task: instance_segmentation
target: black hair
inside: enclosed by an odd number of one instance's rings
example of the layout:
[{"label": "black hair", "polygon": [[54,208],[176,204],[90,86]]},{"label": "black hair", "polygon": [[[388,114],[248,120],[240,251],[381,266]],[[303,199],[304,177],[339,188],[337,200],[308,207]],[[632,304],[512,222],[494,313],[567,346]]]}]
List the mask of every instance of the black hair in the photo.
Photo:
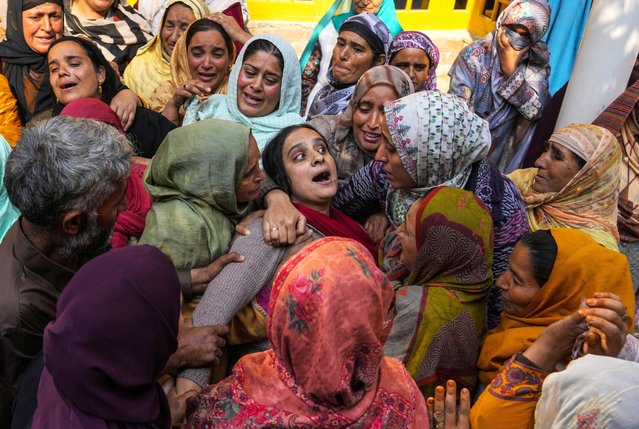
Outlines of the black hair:
[{"label": "black hair", "polygon": [[285,127],[267,144],[262,153],[262,161],[264,170],[278,188],[282,189],[286,193],[290,195],[290,186],[288,177],[284,165],[283,147],[290,134],[299,129],[305,128],[317,132],[321,137],[321,134],[311,125],[305,123]]},{"label": "black hair", "polygon": [[222,36],[230,61],[232,62],[235,54],[234,45],[232,40],[222,25],[207,18],[202,18],[193,22],[189,27],[186,33],[185,47],[188,48],[192,39],[196,33],[200,32],[211,31],[211,30],[216,31]]},{"label": "black hair", "polygon": [[120,79],[100,50],[93,42],[82,37],[68,36],[63,36],[58,39],[53,41],[49,47],[49,53],[54,46],[64,42],[72,42],[76,43],[82,47],[93,64],[96,73],[100,67],[104,67],[104,82],[102,82],[102,93],[100,99],[107,104],[111,103],[111,99],[121,90],[125,88]]},{"label": "black hair", "polygon": [[243,59],[244,61],[253,55],[258,52],[264,52],[272,55],[276,58],[279,65],[283,74],[284,68],[284,59],[282,54],[280,50],[271,42],[265,39],[256,39],[249,44],[246,48]]},{"label": "black hair", "polygon": [[558,249],[556,242],[554,238],[549,230],[540,230],[532,232],[526,233],[518,242],[527,248],[530,256],[530,262],[533,268],[535,279],[541,288],[547,282],[552,272],[557,255]]},{"label": "black hair", "polygon": [[588,160],[585,160],[576,154],[574,152],[570,151],[572,153],[574,160],[577,164],[580,170],[586,165],[587,161]]}]

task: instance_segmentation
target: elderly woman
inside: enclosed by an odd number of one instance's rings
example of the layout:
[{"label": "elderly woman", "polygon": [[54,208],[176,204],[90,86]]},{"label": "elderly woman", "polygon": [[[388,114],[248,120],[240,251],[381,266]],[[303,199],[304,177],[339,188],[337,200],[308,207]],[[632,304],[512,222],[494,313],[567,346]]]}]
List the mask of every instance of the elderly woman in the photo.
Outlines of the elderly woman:
[{"label": "elderly woman", "polygon": [[337,237],[327,237],[312,243],[290,258],[280,270],[274,281],[269,307],[268,337],[273,350],[245,356],[237,363],[231,376],[216,385],[209,386],[190,402],[187,414],[187,428],[211,427],[228,428],[256,425],[286,428],[301,427],[377,427],[428,428],[425,402],[414,382],[399,361],[383,356],[383,345],[392,323],[394,294],[390,283],[376,266],[374,260],[364,246],[355,241]]},{"label": "elderly woman", "polygon": [[450,80],[449,93],[457,95],[467,102],[473,111],[489,122],[492,138],[492,143],[489,158],[501,171],[510,172],[520,167],[531,141],[535,123],[539,118],[551,98],[548,91],[549,55],[547,45],[540,40],[547,30],[550,18],[550,8],[546,0],[514,0],[499,16],[496,30],[462,50],[449,72]]},{"label": "elderly woman", "polygon": [[149,42],[152,38],[149,26],[145,19],[134,8],[130,6],[127,0],[108,0],[100,2],[96,2],[89,0],[64,0],[65,29],[67,34],[75,36],[83,35],[94,41],[107,60],[116,64],[121,74],[126,66],[135,56],[138,50]]},{"label": "elderly woman", "polygon": [[188,126],[179,128],[169,133],[148,168],[144,181],[153,201],[140,242],[156,246],[169,256],[178,269],[202,267],[228,251],[235,224],[249,212],[249,203],[259,196],[260,186],[264,176],[258,162],[260,154],[255,141],[247,127],[227,121],[210,119]]},{"label": "elderly woman", "polygon": [[[471,191],[488,206],[494,226],[494,256],[492,265],[493,273],[498,277],[506,268],[508,257],[517,240],[529,229],[524,207],[515,186],[485,158],[491,142],[487,123],[475,114],[457,97],[435,91],[421,91],[385,105],[384,142],[378,150],[375,161],[362,168],[340,187],[333,204],[358,221],[374,212],[383,209],[391,226],[395,228],[405,221],[407,211],[414,202],[437,186],[451,186]],[[395,268],[400,245],[395,234],[388,234],[385,240],[385,256],[384,269],[389,270]],[[496,326],[501,309],[498,295],[492,295],[489,304],[489,326]]]},{"label": "elderly woman", "polygon": [[384,104],[413,93],[413,86],[407,75],[397,68],[386,65],[374,67],[363,74],[356,85],[348,105],[342,114],[336,115],[322,115],[308,122],[321,133],[328,145],[330,151],[337,163],[338,179],[343,180],[349,178],[357,170],[374,159],[377,150],[382,141],[381,122]]},{"label": "elderly woman", "polygon": [[[515,428],[531,427],[532,414],[543,380],[549,373],[562,368],[564,363],[585,353],[592,352],[617,355],[624,347],[626,335],[614,335],[604,319],[611,319],[615,331],[619,326],[625,331],[633,329],[634,296],[628,264],[625,257],[596,243],[592,238],[579,230],[558,228],[530,233],[522,238],[511,254],[508,270],[497,280],[497,286],[502,289],[504,308],[501,324],[486,337],[479,359],[480,381],[485,384],[492,382],[472,409],[471,420],[475,428],[498,424]],[[584,317],[590,326],[583,324]]]},{"label": "elderly woman", "polygon": [[493,229],[491,215],[484,203],[470,192],[455,188],[437,187],[410,207],[405,222],[397,229],[402,245],[400,257],[405,267],[389,274],[389,278],[402,282],[396,289],[397,311],[393,327],[385,346],[385,354],[402,360],[425,396],[432,395],[437,385],[444,385],[450,378],[473,392],[477,378],[476,363],[486,328],[486,307],[488,294],[492,284]]},{"label": "elderly woman", "polygon": [[[91,427],[171,428],[172,420],[179,423],[179,401],[172,397],[169,401],[155,379],[162,373],[168,359],[176,351],[178,340],[180,291],[178,277],[170,261],[157,249],[151,246],[136,246],[111,251],[90,261],[79,270],[64,289],[57,303],[56,320],[48,325],[44,334],[44,354],[45,364],[38,390],[37,408],[32,426],[56,429],[77,429]],[[104,309],[116,310],[119,317],[112,317],[113,313]],[[82,323],[82,329],[77,329],[78,323]]]},{"label": "elderly woman", "polygon": [[240,123],[250,128],[260,150],[282,129],[287,126],[302,123],[303,119],[299,116],[300,94],[300,75],[295,52],[290,44],[276,35],[260,35],[252,38],[244,45],[237,58],[234,69],[229,76],[228,95],[216,94],[203,101],[193,98],[188,102],[183,125],[209,118],[224,119]]},{"label": "elderly woman", "polygon": [[160,112],[171,121],[179,123],[184,114],[183,105],[194,97],[201,101],[206,100],[211,94],[226,94],[228,90],[228,82],[235,58],[235,46],[230,36],[221,25],[207,18],[203,18],[192,23],[182,37],[177,41],[171,61],[171,72],[170,79],[163,82],[156,88],[151,97],[149,108]]},{"label": "elderly woman", "polygon": [[[48,55],[51,86],[57,101],[54,111],[55,116],[70,102],[82,98],[96,98],[110,104],[121,86],[119,78],[97,47],[91,42],[83,38],[77,37],[65,36],[52,43]],[[140,156],[150,158],[154,155],[158,147],[168,132],[176,126],[161,115],[142,107],[137,107],[135,117],[128,130],[132,141]]]},{"label": "elderly woman", "polygon": [[318,83],[308,97],[308,106],[302,104],[300,112],[304,112],[306,118],[311,119],[319,115],[337,114],[342,113],[347,106],[353,93],[355,85],[364,72],[374,66],[381,65],[386,62],[391,37],[388,28],[377,16],[370,13],[363,13],[347,19],[340,27],[336,45],[333,49],[331,65],[327,77],[328,83],[324,85]]},{"label": "elderly woman", "polygon": [[550,228],[573,228],[580,229],[590,235],[597,242],[611,249],[618,250],[617,212],[616,208],[619,192],[619,170],[621,159],[621,149],[617,140],[611,132],[606,129],[587,124],[571,124],[553,133],[549,140],[545,151],[535,162],[536,168],[525,169],[515,171],[508,176],[518,187],[527,209],[531,231]]},{"label": "elderly woman", "polygon": [[161,29],[147,45],[139,49],[136,55],[127,66],[124,72],[124,80],[127,86],[135,92],[145,104],[149,103],[151,96],[158,86],[171,78],[171,71],[170,62],[173,51],[180,37],[187,29],[192,22],[207,15],[209,11],[203,0],[170,0],[162,18]]},{"label": "elderly woman", "polygon": [[389,51],[389,64],[398,67],[407,73],[410,77],[416,91],[429,90],[434,90],[437,88],[436,69],[439,62],[440,54],[438,49],[428,36],[418,31],[403,31],[392,40]]},{"label": "elderly woman", "polygon": [[309,101],[309,95],[317,85],[315,92],[320,88],[328,84],[327,74],[331,64],[333,50],[338,39],[338,31],[345,20],[357,14],[366,13],[375,14],[388,28],[393,37],[403,30],[397,18],[394,2],[390,0],[370,1],[335,0],[333,4],[315,27],[300,58],[300,62],[302,73],[302,104],[304,112]]},{"label": "elderly woman", "polygon": [[[308,124],[286,127],[268,144],[263,153],[263,164],[267,173],[278,187],[286,192],[294,202],[295,207],[307,217],[312,234],[308,239],[314,240],[326,236],[346,237],[360,242],[371,253],[376,253],[375,246],[371,239],[361,226],[331,206],[331,201],[337,190],[337,175],[335,162],[328,149],[327,144],[318,132]],[[247,225],[252,232],[246,236],[237,236],[230,250],[245,256],[244,263],[225,267],[208,288],[193,315],[194,325],[228,324],[240,310],[250,302],[254,315],[249,327],[245,316],[236,317],[233,323],[241,323],[242,337],[230,338],[229,343],[234,344],[265,339],[266,333],[266,316],[271,288],[270,284],[278,266],[300,246],[280,247],[269,246],[262,237],[262,219],[258,218]],[[206,385],[209,378],[209,370],[187,370],[181,375],[202,387]],[[189,388],[199,388],[190,383]],[[177,386],[184,386],[184,381]]]}]

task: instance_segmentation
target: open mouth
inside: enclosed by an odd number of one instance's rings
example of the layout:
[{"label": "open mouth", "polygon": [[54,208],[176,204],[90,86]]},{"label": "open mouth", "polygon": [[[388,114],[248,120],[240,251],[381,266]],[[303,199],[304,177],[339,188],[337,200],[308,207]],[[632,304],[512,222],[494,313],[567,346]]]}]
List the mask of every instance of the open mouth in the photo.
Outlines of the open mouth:
[{"label": "open mouth", "polygon": [[199,80],[200,80],[203,82],[208,82],[206,83],[213,81],[217,76],[217,74],[215,73],[198,73]]},{"label": "open mouth", "polygon": [[243,93],[244,100],[245,100],[247,104],[254,106],[255,106],[259,105],[262,101],[262,99],[257,97],[255,97],[246,93]]},{"label": "open mouth", "polygon": [[320,173],[313,177],[313,182],[320,183],[332,183],[332,179],[330,173],[331,172],[326,171]]},{"label": "open mouth", "polygon": [[78,85],[77,84],[72,82],[67,82],[69,83],[64,83],[59,87],[63,90],[66,90],[74,87]]},{"label": "open mouth", "polygon": [[375,143],[382,137],[381,133],[373,133],[364,131],[363,134],[364,139],[369,142],[374,143]]}]

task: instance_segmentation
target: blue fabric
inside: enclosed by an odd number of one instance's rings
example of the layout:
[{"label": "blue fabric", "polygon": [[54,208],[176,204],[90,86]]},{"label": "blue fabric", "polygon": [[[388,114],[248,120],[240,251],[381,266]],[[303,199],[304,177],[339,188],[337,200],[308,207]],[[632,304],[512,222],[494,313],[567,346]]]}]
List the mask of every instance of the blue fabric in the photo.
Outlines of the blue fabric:
[{"label": "blue fabric", "polygon": [[547,0],[551,7],[551,18],[548,30],[542,39],[547,43],[550,54],[550,62],[551,70],[549,80],[549,91],[552,96],[569,80],[574,64],[592,4],[592,0],[575,1],[571,0]]},{"label": "blue fabric", "polygon": [[11,149],[6,140],[0,134],[0,243],[7,232],[19,216],[20,212],[15,207],[8,198],[7,191],[4,185],[4,174],[6,162]]}]

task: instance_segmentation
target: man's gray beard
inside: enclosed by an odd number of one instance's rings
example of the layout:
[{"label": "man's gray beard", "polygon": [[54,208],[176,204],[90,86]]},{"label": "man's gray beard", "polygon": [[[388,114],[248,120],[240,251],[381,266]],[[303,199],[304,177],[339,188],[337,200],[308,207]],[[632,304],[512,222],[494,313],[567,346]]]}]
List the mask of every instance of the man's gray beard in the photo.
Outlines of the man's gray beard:
[{"label": "man's gray beard", "polygon": [[107,229],[101,228],[97,220],[98,216],[97,212],[87,214],[87,224],[86,228],[77,234],[72,236],[68,236],[64,244],[56,252],[64,258],[69,258],[75,255],[84,260],[90,259],[104,252],[109,246],[114,229],[114,225]]}]

